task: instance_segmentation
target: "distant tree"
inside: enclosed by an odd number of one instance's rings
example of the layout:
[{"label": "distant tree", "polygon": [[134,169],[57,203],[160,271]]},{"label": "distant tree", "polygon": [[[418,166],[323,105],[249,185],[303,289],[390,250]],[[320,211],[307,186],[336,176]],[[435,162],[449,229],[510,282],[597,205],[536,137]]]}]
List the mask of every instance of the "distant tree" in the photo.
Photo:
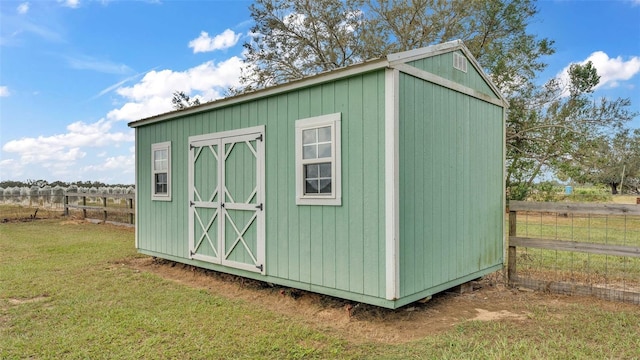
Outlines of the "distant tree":
[{"label": "distant tree", "polygon": [[603,184],[609,186],[613,195],[618,194],[618,187],[626,186],[630,191],[637,192],[640,181],[640,129],[636,129],[632,132],[628,129],[624,129],[612,136],[603,135],[585,143],[580,150],[580,161],[567,161],[563,168],[565,174],[578,182]]},{"label": "distant tree", "polygon": [[179,110],[189,107],[193,106],[200,105],[200,102],[198,98],[192,99],[186,94],[182,91],[176,91],[173,93],[172,104],[174,109]]}]

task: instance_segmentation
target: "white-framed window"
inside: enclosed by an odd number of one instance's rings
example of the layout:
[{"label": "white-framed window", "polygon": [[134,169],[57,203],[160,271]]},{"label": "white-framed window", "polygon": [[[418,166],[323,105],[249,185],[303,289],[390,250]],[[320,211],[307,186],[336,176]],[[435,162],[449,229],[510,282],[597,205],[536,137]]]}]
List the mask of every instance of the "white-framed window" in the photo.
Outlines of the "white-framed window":
[{"label": "white-framed window", "polygon": [[152,200],[171,201],[171,142],[164,142],[152,144]]},{"label": "white-framed window", "polygon": [[298,120],[295,123],[296,159],[296,205],[341,205],[341,113],[335,113]]}]

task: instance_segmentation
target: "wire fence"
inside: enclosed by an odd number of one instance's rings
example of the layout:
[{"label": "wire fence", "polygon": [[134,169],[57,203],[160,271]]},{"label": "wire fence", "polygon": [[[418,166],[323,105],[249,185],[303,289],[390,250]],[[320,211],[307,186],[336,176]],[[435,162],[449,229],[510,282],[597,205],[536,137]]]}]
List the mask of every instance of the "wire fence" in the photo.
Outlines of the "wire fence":
[{"label": "wire fence", "polygon": [[640,304],[640,205],[552,203],[510,202],[509,208],[509,254],[508,273],[509,281],[514,285],[553,292],[580,295],[592,295],[613,300],[620,300]]}]

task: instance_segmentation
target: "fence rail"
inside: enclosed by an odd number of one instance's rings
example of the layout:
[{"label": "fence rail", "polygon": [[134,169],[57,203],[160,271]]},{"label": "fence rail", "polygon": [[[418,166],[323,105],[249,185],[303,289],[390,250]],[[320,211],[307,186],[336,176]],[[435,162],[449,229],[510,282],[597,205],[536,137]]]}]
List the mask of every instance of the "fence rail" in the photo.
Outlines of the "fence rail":
[{"label": "fence rail", "polygon": [[[511,285],[522,286],[541,290],[582,295],[591,295],[604,298],[640,303],[640,232],[640,205],[563,203],[545,203],[510,201],[509,206],[507,280]],[[538,264],[550,261],[554,262],[551,270],[536,266],[536,261],[528,261],[532,264],[523,276],[518,271],[519,262],[529,260],[533,255],[523,253],[519,260],[518,248],[525,249],[540,249]],[[538,227],[540,231],[537,237],[527,236],[518,236],[518,223],[527,227]],[[564,268],[567,263],[576,263],[581,268],[578,272]],[[518,212],[526,214],[527,218],[523,219],[518,217]],[[596,259],[604,258],[604,265],[596,263]],[[586,257],[578,257],[575,253],[587,254]],[[611,274],[615,269],[623,274]],[[530,221],[529,214],[533,214],[534,221]],[[571,255],[556,255],[560,252]],[[563,274],[554,277],[554,272]],[[594,237],[601,242],[593,241]]]},{"label": "fence rail", "polygon": [[[103,215],[103,219],[106,223],[108,217],[108,213],[127,214],[129,224],[134,224],[135,214],[134,204],[135,194],[98,194],[76,193],[65,192],[64,199],[64,215],[69,216],[69,209],[78,209],[82,210],[83,216],[86,219],[88,210],[101,211]],[[126,207],[120,207],[108,206],[108,203],[107,199],[126,199]],[[100,205],[87,205],[87,198],[92,199],[100,199]],[[70,202],[70,198],[77,198],[80,204],[75,205]]]}]

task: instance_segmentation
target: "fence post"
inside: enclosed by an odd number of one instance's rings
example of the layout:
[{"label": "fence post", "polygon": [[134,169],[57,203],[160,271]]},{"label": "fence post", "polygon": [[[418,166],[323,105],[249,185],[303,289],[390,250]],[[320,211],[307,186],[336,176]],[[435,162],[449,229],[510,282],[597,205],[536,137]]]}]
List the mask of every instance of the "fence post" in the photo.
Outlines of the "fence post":
[{"label": "fence post", "polygon": [[104,221],[106,224],[107,218],[107,197],[103,196],[102,198],[102,202],[104,209]]},{"label": "fence post", "polygon": [[[82,202],[83,206],[86,206],[86,195],[83,195],[82,198]],[[83,219],[86,219],[87,215],[86,208],[83,208]]]},{"label": "fence post", "polygon": [[68,206],[69,202],[69,197],[66,193],[64,196],[64,216],[69,216],[69,210]]},{"label": "fence post", "polygon": [[[127,198],[128,207],[129,209],[133,209],[133,198],[129,198],[128,200]],[[133,213],[129,213],[129,222],[130,224],[134,224],[134,215]]]},{"label": "fence post", "polygon": [[508,238],[509,242],[508,253],[507,281],[509,285],[514,281],[517,275],[516,268],[516,247],[511,245],[510,238],[516,235],[517,226],[516,228],[517,216],[517,212],[509,210],[509,231]]}]

